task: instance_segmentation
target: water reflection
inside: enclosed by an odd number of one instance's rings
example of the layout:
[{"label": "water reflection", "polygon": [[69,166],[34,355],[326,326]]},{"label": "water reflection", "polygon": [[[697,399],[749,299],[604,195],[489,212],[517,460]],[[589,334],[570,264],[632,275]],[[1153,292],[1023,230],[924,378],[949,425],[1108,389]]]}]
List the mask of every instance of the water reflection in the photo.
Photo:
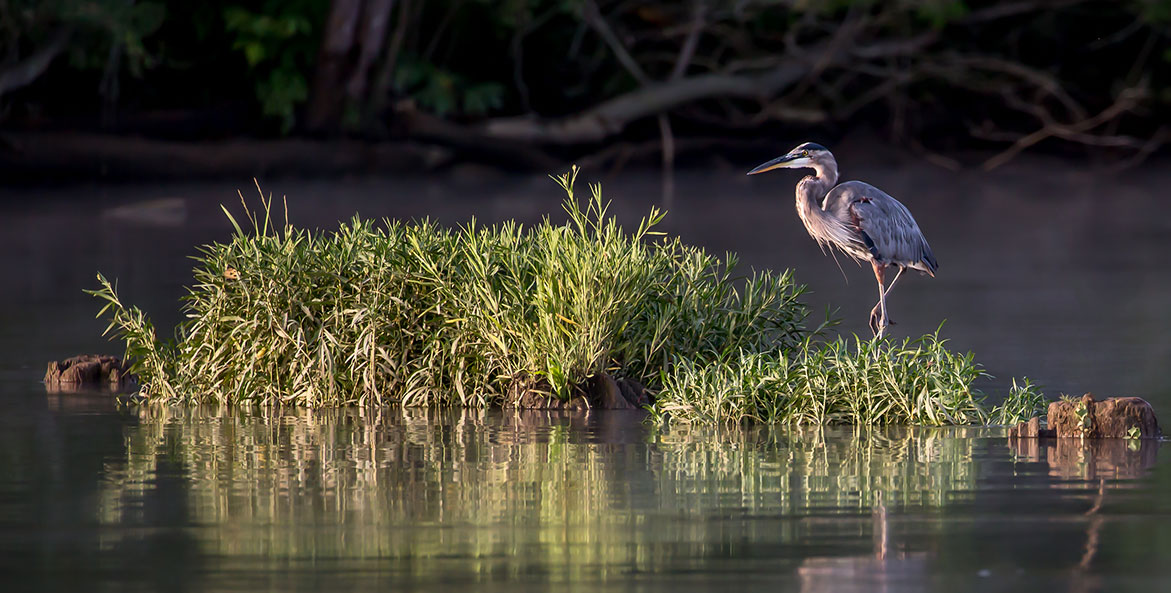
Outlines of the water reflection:
[{"label": "water reflection", "polygon": [[895,547],[892,541],[886,506],[880,502],[873,512],[873,553],[864,555],[839,557],[812,557],[805,560],[797,570],[800,580],[802,593],[843,593],[851,591],[878,593],[890,591],[927,590],[927,577],[930,573],[929,556],[926,552],[912,552],[902,547]]},{"label": "water reflection", "polygon": [[[522,584],[588,589],[708,590],[731,583],[767,583],[793,591],[970,590],[977,581],[991,590],[1010,590],[1025,582],[1111,582],[1104,576],[1166,549],[1151,539],[1149,524],[1164,525],[1171,509],[1150,473],[1161,474],[1153,450],[1083,448],[1077,455],[1009,447],[997,429],[782,429],[718,430],[648,424],[641,414],[398,410],[284,410],[261,416],[255,410],[169,407],[118,408],[107,398],[43,395],[10,399],[10,415],[0,420],[5,455],[0,457],[0,570],[36,590],[76,589],[81,582],[107,582],[111,588],[334,590],[338,587],[503,590]],[[66,573],[50,569],[63,563],[74,567]],[[1141,528],[1127,517],[1142,513]]]},{"label": "water reflection", "polygon": [[[98,491],[98,522],[109,527],[150,524],[160,519],[143,515],[166,507],[203,556],[271,568],[274,563],[375,562],[384,573],[422,583],[445,579],[484,584],[523,578],[553,583],[609,582],[643,574],[682,574],[736,571],[798,575],[802,591],[869,590],[923,576],[931,566],[928,541],[941,535],[938,527],[909,535],[889,526],[910,509],[941,509],[975,499],[981,483],[983,430],[805,429],[730,431],[653,427],[639,414],[564,414],[541,412],[390,410],[287,410],[268,417],[240,410],[146,407],[124,431],[124,457],[108,464]],[[121,550],[142,536],[134,530],[102,529],[99,546]],[[170,504],[151,507],[141,501],[174,496]]]},{"label": "water reflection", "polygon": [[[167,446],[187,471],[201,520],[217,522],[302,520],[298,512],[319,516],[325,508],[357,526],[437,521],[496,526],[555,518],[595,529],[598,518],[668,507],[699,515],[707,508],[734,506],[741,512],[810,515],[867,510],[881,498],[901,504],[940,505],[951,495],[974,488],[973,441],[957,431],[919,431],[907,428],[755,430],[713,434],[709,428],[664,430],[645,423],[641,414],[563,414],[543,412],[392,410],[286,410],[269,419],[247,411],[153,407],[141,409],[140,425],[128,435],[125,471],[108,477],[108,501],[103,512],[116,520],[125,490],[147,482],[157,471],[158,451]],[[302,493],[321,499],[318,508],[301,508]],[[371,541],[369,547],[383,549],[389,543]],[[590,533],[582,541],[602,540]]]},{"label": "water reflection", "polygon": [[1092,480],[1138,478],[1144,476],[1154,467],[1160,442],[1154,439],[1106,439],[1088,440],[1069,438],[1055,439],[1017,438],[1009,440],[1010,449],[1017,456],[1035,462],[1043,461],[1049,466],[1051,475],[1062,478]]}]

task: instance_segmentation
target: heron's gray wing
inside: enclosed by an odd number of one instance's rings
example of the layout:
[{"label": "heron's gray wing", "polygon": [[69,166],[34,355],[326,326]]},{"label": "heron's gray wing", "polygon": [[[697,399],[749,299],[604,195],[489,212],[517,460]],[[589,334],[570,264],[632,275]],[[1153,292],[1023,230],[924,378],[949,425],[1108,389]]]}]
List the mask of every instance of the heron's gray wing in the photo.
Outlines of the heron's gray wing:
[{"label": "heron's gray wing", "polygon": [[837,186],[828,194],[823,207],[839,216],[847,217],[855,227],[867,240],[867,246],[875,257],[882,262],[898,264],[922,270],[933,274],[937,266],[933,253],[916,222],[908,209],[894,198],[874,186],[859,181],[850,181]]}]

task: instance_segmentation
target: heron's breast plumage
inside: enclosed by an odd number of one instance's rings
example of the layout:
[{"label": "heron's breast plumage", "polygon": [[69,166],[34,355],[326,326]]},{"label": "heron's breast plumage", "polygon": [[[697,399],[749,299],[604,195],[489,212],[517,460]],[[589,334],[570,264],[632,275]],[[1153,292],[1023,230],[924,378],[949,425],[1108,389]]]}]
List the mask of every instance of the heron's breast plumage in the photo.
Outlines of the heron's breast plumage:
[{"label": "heron's breast plumage", "polygon": [[797,190],[797,212],[808,232],[822,247],[835,247],[850,257],[862,261],[866,260],[869,254],[865,240],[852,223],[847,213],[840,212],[833,208],[828,195],[825,200],[819,203],[810,198],[825,191],[816,177],[809,177],[799,182]]}]

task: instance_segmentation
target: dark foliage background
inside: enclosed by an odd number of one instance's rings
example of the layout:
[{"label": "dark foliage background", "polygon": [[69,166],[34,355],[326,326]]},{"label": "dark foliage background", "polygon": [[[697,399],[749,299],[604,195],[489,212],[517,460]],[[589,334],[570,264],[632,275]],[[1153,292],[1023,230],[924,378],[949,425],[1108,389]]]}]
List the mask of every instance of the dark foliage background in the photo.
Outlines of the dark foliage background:
[{"label": "dark foliage background", "polygon": [[833,137],[864,125],[945,162],[959,149],[983,148],[986,166],[995,167],[1025,149],[1107,153],[1123,163],[1140,160],[1164,144],[1171,91],[1171,0],[1025,0],[994,2],[967,0],[735,0],[668,2],[621,0],[212,0],[201,2],[140,0],[0,0],[0,123],[11,132],[71,130],[190,140],[243,136],[264,137],[302,136],[421,141],[448,146],[472,156],[485,151],[544,167],[547,155],[614,159],[656,154],[669,164],[677,153],[777,134],[813,133]]}]

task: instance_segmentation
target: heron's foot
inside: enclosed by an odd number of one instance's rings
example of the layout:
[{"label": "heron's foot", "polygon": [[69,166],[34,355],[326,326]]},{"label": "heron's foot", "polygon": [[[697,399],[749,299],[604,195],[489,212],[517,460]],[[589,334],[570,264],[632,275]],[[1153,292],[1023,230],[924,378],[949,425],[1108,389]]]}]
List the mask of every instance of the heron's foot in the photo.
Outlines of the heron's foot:
[{"label": "heron's foot", "polygon": [[884,336],[888,327],[897,323],[887,317],[885,320],[881,316],[881,308],[877,306],[871,311],[869,322],[869,326],[876,338],[880,338]]},{"label": "heron's foot", "polygon": [[869,326],[876,338],[881,338],[885,332],[885,327],[881,322],[880,315],[872,313],[869,320]]}]

